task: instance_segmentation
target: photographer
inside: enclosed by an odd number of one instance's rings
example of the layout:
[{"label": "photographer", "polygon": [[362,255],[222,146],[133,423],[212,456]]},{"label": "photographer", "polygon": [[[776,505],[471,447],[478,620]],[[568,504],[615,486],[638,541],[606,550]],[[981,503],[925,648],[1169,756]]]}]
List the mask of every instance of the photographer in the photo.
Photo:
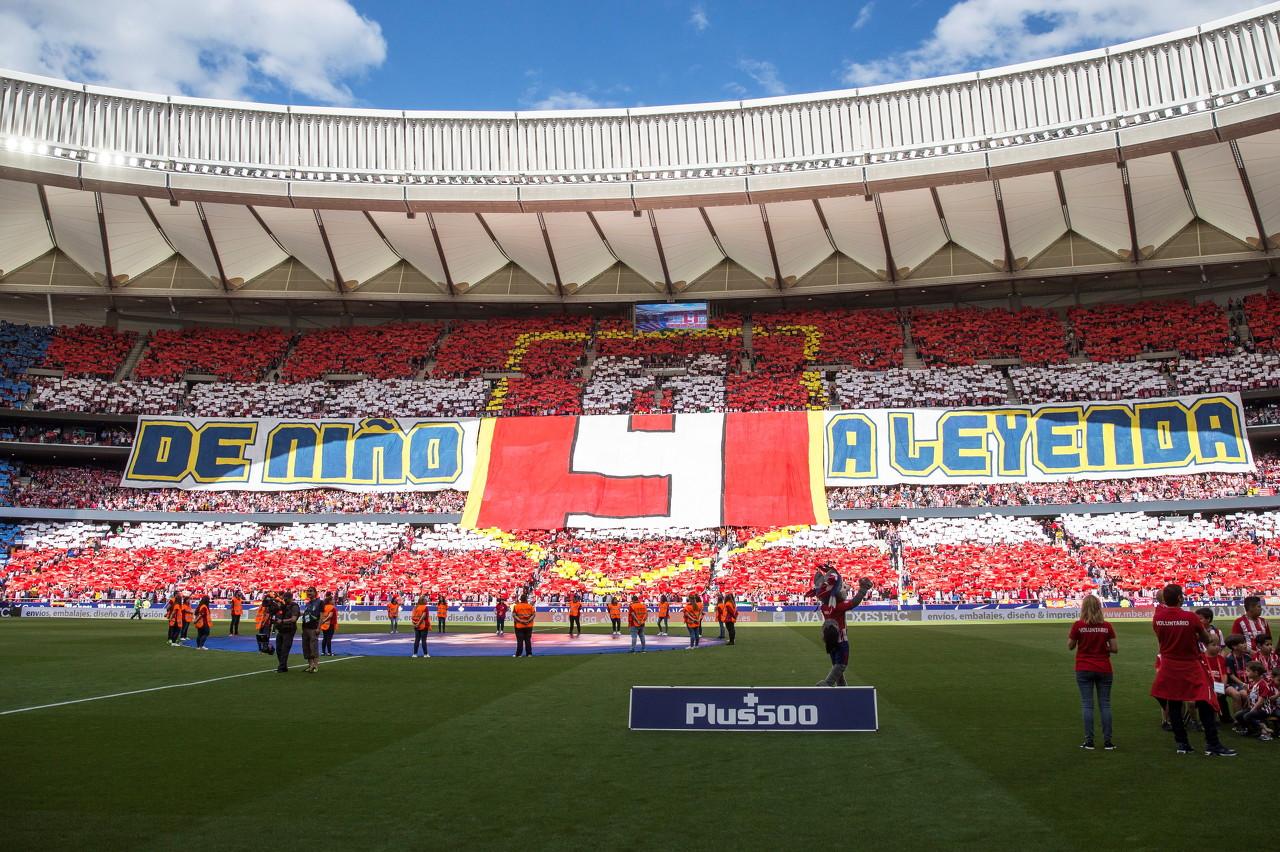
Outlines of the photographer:
[{"label": "photographer", "polygon": [[302,629],[302,639],[303,655],[307,662],[306,673],[314,673],[318,671],[320,621],[324,613],[324,601],[318,596],[315,587],[308,587],[307,592],[307,604],[301,615]]},{"label": "photographer", "polygon": [[278,610],[272,617],[272,622],[277,632],[276,651],[278,662],[277,673],[288,673],[288,656],[295,638],[300,612],[298,605],[294,602],[292,593],[286,590]]},{"label": "photographer", "polygon": [[270,643],[270,639],[274,616],[279,612],[279,602],[274,593],[269,592],[264,595],[255,615],[256,638],[259,652],[266,654],[274,653]]}]

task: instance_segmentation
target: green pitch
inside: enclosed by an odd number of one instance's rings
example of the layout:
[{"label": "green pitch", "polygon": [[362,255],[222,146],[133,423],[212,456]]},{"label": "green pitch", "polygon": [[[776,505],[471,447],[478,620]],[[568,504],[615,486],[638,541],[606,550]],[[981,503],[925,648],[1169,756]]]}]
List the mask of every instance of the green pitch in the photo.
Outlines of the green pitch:
[{"label": "green pitch", "polygon": [[[625,726],[631,684],[810,685],[828,670],[816,627],[741,627],[738,646],[642,655],[439,659],[359,658],[323,665],[318,675],[271,673],[0,716],[5,765],[0,775],[0,843],[4,848],[369,849],[593,849],[860,848],[1165,849],[1195,842],[1196,823],[1221,804],[1221,795],[1273,777],[1280,746],[1223,735],[1242,755],[1231,760],[1176,756],[1149,696],[1154,643],[1148,624],[1120,624],[1115,695],[1117,753],[1084,752],[1065,624],[852,627],[852,681],[878,686],[882,731],[872,734],[632,733]],[[259,655],[169,648],[162,623],[21,620],[0,622],[0,711],[263,670],[273,662]]]}]

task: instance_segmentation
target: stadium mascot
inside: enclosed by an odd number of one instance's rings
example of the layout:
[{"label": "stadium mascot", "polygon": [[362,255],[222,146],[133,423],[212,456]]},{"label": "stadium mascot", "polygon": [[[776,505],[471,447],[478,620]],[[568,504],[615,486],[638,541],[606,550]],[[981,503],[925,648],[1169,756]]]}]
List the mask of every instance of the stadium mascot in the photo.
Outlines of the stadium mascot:
[{"label": "stadium mascot", "polygon": [[825,647],[833,666],[826,677],[815,685],[833,687],[847,685],[844,674],[849,664],[849,646],[846,627],[846,614],[864,600],[872,585],[871,581],[865,577],[858,580],[858,592],[849,598],[849,590],[838,571],[832,565],[824,564],[815,571],[813,588],[807,594],[817,599],[824,618],[822,632]]}]

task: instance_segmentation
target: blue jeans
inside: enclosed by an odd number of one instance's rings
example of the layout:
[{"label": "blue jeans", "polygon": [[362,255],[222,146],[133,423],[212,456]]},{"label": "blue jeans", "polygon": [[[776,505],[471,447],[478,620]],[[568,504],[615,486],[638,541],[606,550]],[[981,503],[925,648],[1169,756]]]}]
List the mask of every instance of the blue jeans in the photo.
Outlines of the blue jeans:
[{"label": "blue jeans", "polygon": [[1110,696],[1113,674],[1087,671],[1076,671],[1076,681],[1080,692],[1084,731],[1087,739],[1092,740],[1094,735],[1094,692],[1096,687],[1098,708],[1100,712],[1102,732],[1104,740],[1110,740],[1112,736],[1112,718]]},{"label": "blue jeans", "polygon": [[690,647],[698,646],[700,642],[701,630],[701,626],[697,627],[687,627],[689,633],[690,643]]},{"label": "blue jeans", "polygon": [[645,650],[645,628],[642,626],[635,626],[630,629],[631,635],[631,651],[635,652],[637,638],[638,638],[641,650]]}]

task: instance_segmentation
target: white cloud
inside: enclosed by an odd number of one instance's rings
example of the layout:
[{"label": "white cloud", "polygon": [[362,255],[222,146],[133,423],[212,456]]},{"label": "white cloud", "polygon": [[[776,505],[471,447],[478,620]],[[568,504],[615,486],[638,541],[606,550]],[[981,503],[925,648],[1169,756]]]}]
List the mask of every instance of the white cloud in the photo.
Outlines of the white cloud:
[{"label": "white cloud", "polygon": [[859,9],[856,19],[852,26],[854,30],[860,29],[870,21],[875,5],[874,0],[867,2]]},{"label": "white cloud", "polygon": [[842,76],[845,84],[858,86],[909,80],[1055,56],[1079,50],[1113,44],[1199,24],[1255,6],[1258,0],[959,0],[937,22],[931,35],[915,47],[885,57],[845,63]]},{"label": "white cloud", "polygon": [[780,78],[777,69],[773,62],[751,59],[743,59],[738,64],[738,69],[747,74],[766,95],[773,96],[781,95],[787,93],[787,87]]},{"label": "white cloud", "polygon": [[102,4],[79,0],[0,0],[0,65],[27,72],[144,91],[243,100],[279,87],[309,101],[346,105],[354,100],[348,81],[384,63],[387,46],[378,24],[360,15],[347,0],[207,0],[177,4],[163,0],[111,0]]},{"label": "white cloud", "polygon": [[700,33],[706,30],[710,25],[710,20],[705,8],[703,5],[699,4],[692,7],[688,22],[696,31]]},{"label": "white cloud", "polygon": [[556,89],[545,96],[530,103],[531,108],[537,110],[589,109],[603,108],[613,105],[602,101],[582,92]]}]

